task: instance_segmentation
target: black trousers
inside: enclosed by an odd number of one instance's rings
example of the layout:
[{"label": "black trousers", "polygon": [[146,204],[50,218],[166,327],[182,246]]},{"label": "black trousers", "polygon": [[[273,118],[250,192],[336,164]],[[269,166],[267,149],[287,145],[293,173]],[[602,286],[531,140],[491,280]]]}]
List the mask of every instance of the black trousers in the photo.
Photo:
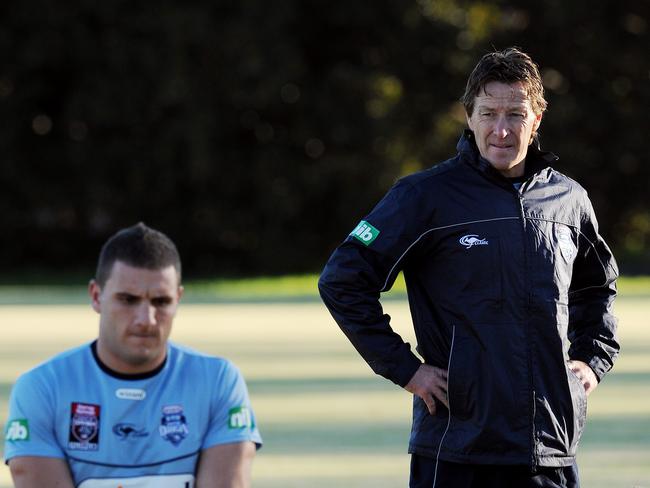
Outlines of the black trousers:
[{"label": "black trousers", "polygon": [[562,468],[538,468],[533,474],[528,466],[504,465],[488,465],[462,464],[440,461],[436,463],[436,459],[420,456],[413,454],[411,460],[410,488],[579,488],[578,468],[576,464]]}]

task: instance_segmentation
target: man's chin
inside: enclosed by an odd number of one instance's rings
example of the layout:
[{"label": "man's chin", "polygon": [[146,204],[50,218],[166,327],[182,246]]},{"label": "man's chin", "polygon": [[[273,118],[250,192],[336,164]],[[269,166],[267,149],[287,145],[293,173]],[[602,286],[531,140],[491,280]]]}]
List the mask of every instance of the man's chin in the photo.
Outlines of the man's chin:
[{"label": "man's chin", "polygon": [[512,159],[508,159],[504,160],[495,158],[487,159],[495,169],[503,174],[510,176],[519,176],[513,173],[521,172],[523,175],[523,166],[520,168],[518,167],[521,163],[514,162]]}]

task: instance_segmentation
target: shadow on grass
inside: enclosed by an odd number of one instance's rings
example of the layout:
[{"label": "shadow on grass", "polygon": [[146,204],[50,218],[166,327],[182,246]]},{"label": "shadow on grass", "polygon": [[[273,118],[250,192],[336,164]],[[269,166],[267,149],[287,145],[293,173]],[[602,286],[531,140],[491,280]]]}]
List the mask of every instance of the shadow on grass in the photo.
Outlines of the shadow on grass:
[{"label": "shadow on grass", "polygon": [[610,448],[638,448],[650,451],[650,416],[646,415],[626,415],[623,417],[619,415],[602,416],[587,418],[587,425],[581,441],[581,446],[593,448],[595,447]]}]

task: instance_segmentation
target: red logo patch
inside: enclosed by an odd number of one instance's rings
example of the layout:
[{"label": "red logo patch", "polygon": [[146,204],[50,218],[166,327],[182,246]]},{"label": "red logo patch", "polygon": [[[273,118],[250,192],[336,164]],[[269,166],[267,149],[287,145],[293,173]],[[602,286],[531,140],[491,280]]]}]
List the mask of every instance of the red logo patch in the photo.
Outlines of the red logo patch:
[{"label": "red logo patch", "polygon": [[98,405],[73,402],[71,405],[71,416],[68,449],[75,450],[94,451],[98,449],[99,445],[100,427],[100,406]]}]

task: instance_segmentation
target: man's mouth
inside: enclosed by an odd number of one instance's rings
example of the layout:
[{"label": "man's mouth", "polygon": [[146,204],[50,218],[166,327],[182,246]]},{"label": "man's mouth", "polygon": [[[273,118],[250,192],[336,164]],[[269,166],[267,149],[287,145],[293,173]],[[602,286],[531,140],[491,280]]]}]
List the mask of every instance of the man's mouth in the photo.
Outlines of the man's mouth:
[{"label": "man's mouth", "polygon": [[155,334],[131,334],[131,336],[136,338],[143,339],[155,338],[158,336]]}]

